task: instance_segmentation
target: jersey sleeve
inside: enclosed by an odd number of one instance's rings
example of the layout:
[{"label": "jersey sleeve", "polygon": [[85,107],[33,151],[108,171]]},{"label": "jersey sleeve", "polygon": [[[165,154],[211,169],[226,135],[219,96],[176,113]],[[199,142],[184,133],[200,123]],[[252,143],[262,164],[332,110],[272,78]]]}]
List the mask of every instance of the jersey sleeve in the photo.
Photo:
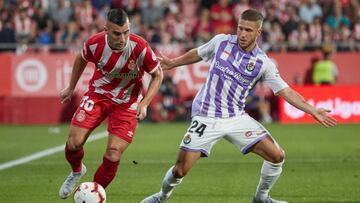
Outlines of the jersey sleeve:
[{"label": "jersey sleeve", "polygon": [[157,57],[154,52],[148,44],[147,45],[145,49],[144,62],[144,66],[143,66],[145,71],[151,74],[152,73],[160,67],[160,64],[158,60],[157,61]]},{"label": "jersey sleeve", "polygon": [[90,42],[89,38],[86,42],[85,40],[83,47],[81,51],[82,58],[87,61],[93,62],[94,57],[92,51],[90,49]]},{"label": "jersey sleeve", "polygon": [[217,46],[226,35],[222,34],[218,35],[217,35],[214,37],[209,41],[205,44],[204,44],[197,48],[197,52],[200,57],[205,61],[209,61],[210,60],[214,57],[215,53],[215,50]]},{"label": "jersey sleeve", "polygon": [[276,96],[279,91],[288,87],[288,84],[282,79],[278,70],[276,67],[276,65],[270,60],[268,60],[268,64],[264,72],[263,78],[263,82],[269,86],[272,90]]}]

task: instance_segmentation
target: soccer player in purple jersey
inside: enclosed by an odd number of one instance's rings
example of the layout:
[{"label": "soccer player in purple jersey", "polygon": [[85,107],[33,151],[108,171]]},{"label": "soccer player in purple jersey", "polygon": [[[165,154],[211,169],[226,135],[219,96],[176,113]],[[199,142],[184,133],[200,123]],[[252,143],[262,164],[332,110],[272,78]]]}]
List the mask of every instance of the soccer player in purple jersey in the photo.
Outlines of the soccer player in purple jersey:
[{"label": "soccer player in purple jersey", "polygon": [[301,96],[287,85],[281,78],[275,65],[257,45],[256,41],[261,32],[263,17],[257,10],[249,9],[242,13],[238,22],[237,35],[227,35],[221,34],[216,36],[206,44],[191,50],[179,57],[172,59],[162,55],[159,59],[164,70],[184,65],[195,63],[201,60],[210,61],[209,73],[205,83],[194,99],[192,107],[192,122],[180,145],[180,151],[175,165],[170,168],[165,175],[160,191],[144,199],[141,203],[148,203],[163,202],[169,198],[174,188],[178,185],[200,157],[209,156],[211,149],[217,141],[223,138],[234,144],[244,155],[251,151],[264,159],[259,182],[252,203],[285,203],[269,197],[269,192],[281,173],[284,160],[284,152],[266,129],[244,112],[245,99],[250,90],[261,77],[274,93],[282,97],[289,103],[301,110],[311,115],[319,122],[326,127],[336,126],[336,120],[328,114],[329,110],[314,107],[306,102]]}]

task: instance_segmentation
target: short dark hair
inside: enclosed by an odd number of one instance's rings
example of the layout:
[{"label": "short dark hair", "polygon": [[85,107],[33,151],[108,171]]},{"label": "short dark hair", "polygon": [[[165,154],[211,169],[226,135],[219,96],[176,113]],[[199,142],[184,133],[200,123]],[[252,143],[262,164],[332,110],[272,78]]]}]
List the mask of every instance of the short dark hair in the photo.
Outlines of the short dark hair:
[{"label": "short dark hair", "polygon": [[118,8],[116,9],[112,9],[108,12],[107,16],[107,20],[111,22],[120,26],[124,25],[128,20],[128,16],[126,12],[122,9]]},{"label": "short dark hair", "polygon": [[260,25],[261,25],[264,19],[263,15],[261,13],[254,9],[249,9],[247,10],[246,10],[241,14],[240,19],[250,21],[256,21],[260,23]]}]

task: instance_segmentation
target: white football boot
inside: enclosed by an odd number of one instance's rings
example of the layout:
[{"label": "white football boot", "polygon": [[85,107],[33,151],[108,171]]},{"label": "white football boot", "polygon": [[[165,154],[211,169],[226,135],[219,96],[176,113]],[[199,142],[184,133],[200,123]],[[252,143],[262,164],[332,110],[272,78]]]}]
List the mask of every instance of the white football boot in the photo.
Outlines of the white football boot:
[{"label": "white football boot", "polygon": [[70,174],[66,179],[61,187],[59,191],[59,194],[60,198],[65,199],[71,195],[74,190],[76,186],[79,182],[81,177],[84,176],[87,171],[86,167],[83,163],[82,166],[81,172],[76,173],[72,172]]},{"label": "white football boot", "polygon": [[272,198],[270,198],[270,195],[267,199],[263,200],[261,200],[254,198],[253,199],[252,203],[289,203],[285,201],[276,200]]},{"label": "white football boot", "polygon": [[157,192],[159,193],[156,193],[142,200],[140,203],[162,203],[166,201],[166,199],[168,199],[167,197],[162,194],[162,192]]}]

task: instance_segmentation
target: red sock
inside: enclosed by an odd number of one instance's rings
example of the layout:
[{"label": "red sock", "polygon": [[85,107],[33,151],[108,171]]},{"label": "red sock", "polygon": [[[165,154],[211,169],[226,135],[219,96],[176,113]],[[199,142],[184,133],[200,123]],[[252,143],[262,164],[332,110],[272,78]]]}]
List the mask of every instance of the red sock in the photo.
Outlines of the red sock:
[{"label": "red sock", "polygon": [[99,184],[104,188],[106,188],[114,178],[118,169],[119,161],[115,162],[113,162],[108,159],[104,157],[103,156],[103,161],[102,163],[97,170],[94,176],[94,182],[98,183]]},{"label": "red sock", "polygon": [[72,168],[73,172],[81,172],[82,163],[82,159],[84,155],[84,152],[82,147],[78,150],[74,151],[70,151],[66,144],[65,149],[65,155],[66,159],[70,164]]}]

